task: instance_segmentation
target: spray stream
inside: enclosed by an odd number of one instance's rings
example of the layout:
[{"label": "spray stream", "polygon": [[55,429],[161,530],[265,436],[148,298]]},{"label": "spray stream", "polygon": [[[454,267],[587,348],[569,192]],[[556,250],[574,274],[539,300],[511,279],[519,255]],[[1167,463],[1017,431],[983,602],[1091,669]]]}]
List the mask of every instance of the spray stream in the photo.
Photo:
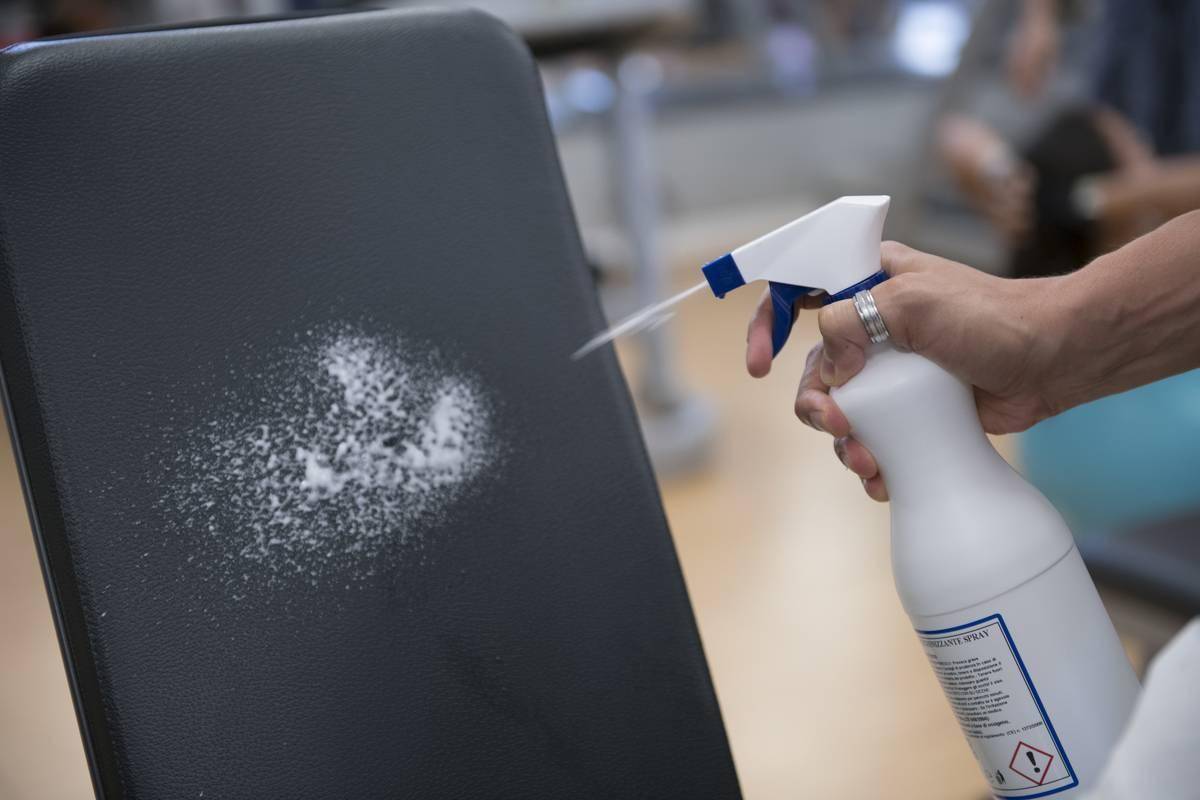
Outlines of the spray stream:
[{"label": "spray stream", "polygon": [[708,286],[707,280],[702,282],[666,300],[642,309],[589,340],[572,355],[572,360],[579,360],[605,344],[623,335],[654,328],[668,320],[674,313],[670,309],[687,298],[697,293]]}]

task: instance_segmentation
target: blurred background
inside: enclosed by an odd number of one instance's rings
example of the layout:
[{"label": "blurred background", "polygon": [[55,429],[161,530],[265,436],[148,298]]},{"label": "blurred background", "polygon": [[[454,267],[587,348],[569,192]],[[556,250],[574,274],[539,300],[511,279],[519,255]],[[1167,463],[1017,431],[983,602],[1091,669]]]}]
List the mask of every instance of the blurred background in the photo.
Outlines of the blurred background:
[{"label": "blurred background", "polygon": [[[1018,277],[1066,272],[1200,203],[1200,2],[1165,0],[475,0],[524,34],[542,65],[547,106],[598,290],[612,320],[697,282],[699,265],[842,194],[889,194],[894,198],[886,235],[990,272]],[[758,296],[748,292],[718,302],[703,294],[688,300],[668,322],[618,345],[639,410],[708,655],[746,798],[983,798],[986,788],[891,587],[887,508],[871,503],[833,457],[830,441],[795,422],[791,408],[805,350],[817,339],[814,319],[805,316],[769,378],[752,382],[743,369],[744,328]],[[1200,607],[1200,375],[1191,373],[1077,409],[996,444],[1067,516],[1138,668]],[[0,799],[49,800],[90,796],[82,752],[11,454],[4,450],[0,475]],[[352,4],[315,0],[46,0],[0,3],[2,42],[116,27],[347,8]]]}]

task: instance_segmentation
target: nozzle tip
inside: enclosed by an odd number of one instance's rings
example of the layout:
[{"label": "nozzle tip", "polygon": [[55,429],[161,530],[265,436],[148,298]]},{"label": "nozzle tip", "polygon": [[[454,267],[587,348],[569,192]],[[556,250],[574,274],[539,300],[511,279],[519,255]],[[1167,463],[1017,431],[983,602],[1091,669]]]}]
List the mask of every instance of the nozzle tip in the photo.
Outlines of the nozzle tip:
[{"label": "nozzle tip", "polygon": [[702,271],[714,295],[718,298],[723,298],[726,293],[744,285],[745,281],[732,255],[727,254],[703,266]]}]

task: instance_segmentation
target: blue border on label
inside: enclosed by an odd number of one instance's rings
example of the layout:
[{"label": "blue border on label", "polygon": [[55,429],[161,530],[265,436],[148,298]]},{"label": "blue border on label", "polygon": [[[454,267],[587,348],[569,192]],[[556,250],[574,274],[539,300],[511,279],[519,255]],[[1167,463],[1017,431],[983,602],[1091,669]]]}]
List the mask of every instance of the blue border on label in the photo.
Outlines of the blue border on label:
[{"label": "blue border on label", "polygon": [[1001,614],[997,613],[978,620],[949,628],[934,630],[915,630],[919,635],[941,635],[977,626],[994,620],[998,622],[1007,642],[1044,722],[1071,778],[1073,783],[1036,794],[1024,795],[997,795],[993,792],[993,797],[1001,797],[1001,800],[1029,800],[1048,796],[1072,789],[1079,785],[1078,778],[1037,691]]}]

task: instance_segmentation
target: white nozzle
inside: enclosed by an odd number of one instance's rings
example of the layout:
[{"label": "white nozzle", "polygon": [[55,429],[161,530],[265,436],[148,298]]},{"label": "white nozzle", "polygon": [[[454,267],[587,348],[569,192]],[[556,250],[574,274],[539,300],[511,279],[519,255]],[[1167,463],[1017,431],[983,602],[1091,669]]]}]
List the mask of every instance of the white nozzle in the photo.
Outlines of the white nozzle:
[{"label": "white nozzle", "polygon": [[[890,201],[887,195],[842,197],[780,228],[734,250],[730,255],[743,283],[761,279],[822,290],[833,294],[866,279],[880,270],[879,249],[883,227]],[[715,276],[706,271],[715,293],[722,296],[726,290],[740,284],[720,286]]]}]

